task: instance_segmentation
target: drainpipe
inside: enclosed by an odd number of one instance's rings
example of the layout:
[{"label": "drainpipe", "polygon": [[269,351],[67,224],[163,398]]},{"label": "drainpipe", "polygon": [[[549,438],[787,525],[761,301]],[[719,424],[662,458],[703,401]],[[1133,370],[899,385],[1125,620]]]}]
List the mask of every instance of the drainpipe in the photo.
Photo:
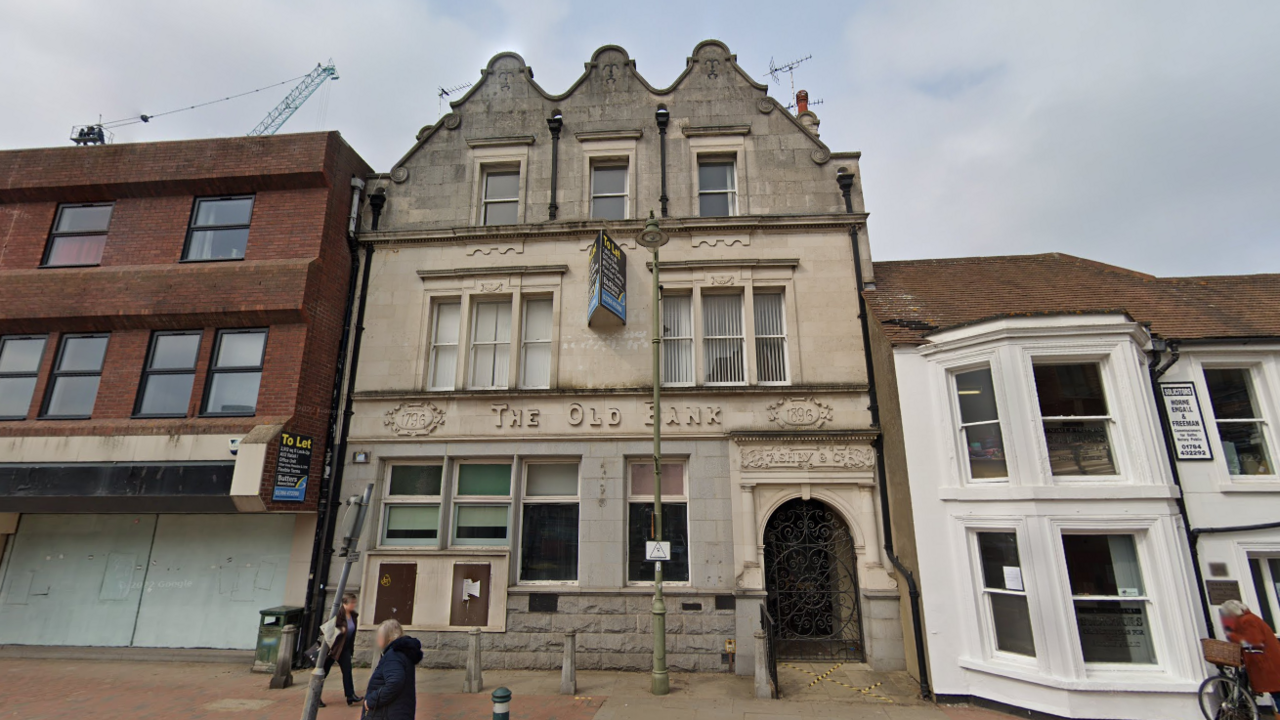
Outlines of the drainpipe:
[{"label": "drainpipe", "polygon": [[[305,634],[300,644],[308,648],[317,636],[322,619],[334,536],[342,498],[340,493],[345,466],[345,459],[350,421],[353,414],[352,397],[359,357],[373,248],[365,243],[365,256],[362,264],[355,229],[358,224],[359,194],[364,182],[353,178],[353,201],[348,240],[352,263],[349,292],[344,320],[344,331],[331,412],[329,455],[326,469],[327,485],[322,486],[315,544],[313,548],[306,612],[303,629]],[[373,211],[372,228],[376,231],[381,210],[387,200],[384,192],[380,189],[368,198]],[[340,432],[335,446],[333,441],[343,375],[347,378]],[[355,283],[357,271],[360,275],[359,285]],[[347,367],[348,348],[351,363]],[[354,327],[351,321],[355,310]]]},{"label": "drainpipe", "polygon": [[[1190,552],[1200,605],[1209,638],[1216,637],[1209,602],[1205,594],[1205,586],[1198,548],[1199,535],[1206,531],[1193,529],[1187,510],[1177,460],[1176,445],[1158,380],[1180,359],[1179,341],[1153,338],[1153,346],[1148,365],[1153,393],[1173,481],[1178,491],[1175,502],[1187,533]],[[1170,352],[1168,359],[1161,363],[1161,353],[1167,348]],[[1214,532],[1229,531],[1232,528],[1210,529]]]},{"label": "drainpipe", "polygon": [[661,193],[660,198],[661,213],[663,218],[668,217],[667,173],[667,146],[666,139],[670,113],[664,106],[660,106],[654,115],[659,131],[661,169]]},{"label": "drainpipe", "polygon": [[551,185],[550,190],[549,219],[553,221],[557,219],[558,210],[557,197],[558,165],[558,146],[563,125],[561,113],[557,110],[552,117],[546,121],[552,137]]},{"label": "drainpipe", "polygon": [[[850,229],[854,259],[858,307],[868,381],[868,407],[871,417],[871,425],[878,431],[872,442],[876,463],[884,539],[884,550],[889,560],[907,584],[915,641],[921,697],[927,699],[931,696],[924,642],[920,604],[921,595],[913,574],[894,553],[888,486],[883,454],[883,434],[880,430],[880,418],[866,304],[862,294],[864,289],[863,273],[856,227]],[[841,172],[837,175],[837,182],[842,192],[846,213],[853,213],[851,193],[855,177],[851,173]]]}]

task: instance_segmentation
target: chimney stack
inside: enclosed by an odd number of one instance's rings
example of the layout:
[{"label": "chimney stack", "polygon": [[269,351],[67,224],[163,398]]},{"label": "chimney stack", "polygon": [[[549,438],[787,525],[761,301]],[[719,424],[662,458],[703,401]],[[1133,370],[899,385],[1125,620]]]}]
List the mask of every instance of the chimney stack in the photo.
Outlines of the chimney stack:
[{"label": "chimney stack", "polygon": [[809,110],[809,96],[806,90],[799,90],[796,94],[797,119],[804,127],[817,138],[819,134],[818,130],[820,122],[816,114]]}]

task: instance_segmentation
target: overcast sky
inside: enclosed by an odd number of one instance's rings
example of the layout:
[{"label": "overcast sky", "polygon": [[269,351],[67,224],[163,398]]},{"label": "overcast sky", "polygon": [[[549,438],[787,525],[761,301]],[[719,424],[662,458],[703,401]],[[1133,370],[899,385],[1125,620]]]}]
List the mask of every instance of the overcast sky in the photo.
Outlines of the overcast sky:
[{"label": "overcast sky", "polygon": [[[163,112],[291,79],[332,58],[342,78],[323,87],[287,124],[282,132],[336,129],[377,169],[384,171],[409,148],[418,129],[438,118],[437,88],[473,81],[491,56],[504,49],[520,52],[549,93],[568,88],[598,45],[622,44],[651,84],[665,87],[677,77],[696,42],[713,37],[726,42],[748,72],[763,80],[772,57],[780,63],[811,54],[794,77],[817,100],[823,139],[835,150],[860,150],[874,256],[877,260],[1062,251],[1165,276],[1280,271],[1280,3],[1272,1],[1151,2],[1002,0],[858,2],[609,2],[513,0],[344,2],[340,1],[95,2],[0,0],[0,148],[66,145],[71,125]],[[248,132],[287,93],[287,84],[244,98],[119,129],[116,143],[242,134]],[[787,99],[786,81],[770,93]]]}]

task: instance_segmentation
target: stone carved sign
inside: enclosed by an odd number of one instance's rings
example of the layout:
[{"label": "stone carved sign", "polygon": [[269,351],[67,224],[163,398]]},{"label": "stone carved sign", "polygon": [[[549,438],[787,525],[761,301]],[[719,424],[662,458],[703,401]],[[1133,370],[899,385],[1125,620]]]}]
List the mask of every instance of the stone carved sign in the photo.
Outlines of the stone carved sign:
[{"label": "stone carved sign", "polygon": [[[669,405],[662,408],[662,422],[663,426],[690,427],[703,427],[722,426],[720,406]],[[570,428],[582,428],[619,427],[623,421],[623,414],[620,408],[609,406],[602,407],[574,402],[568,405],[566,421]],[[496,428],[539,427],[543,411],[539,408],[517,408],[508,403],[492,403],[490,409],[493,414]],[[654,418],[652,403],[645,403],[644,425],[652,427]]]},{"label": "stone carved sign", "polygon": [[833,409],[827,404],[810,397],[783,398],[767,407],[769,419],[784,429],[800,428],[805,429],[819,429],[828,421],[833,421]]},{"label": "stone carved sign", "polygon": [[833,445],[818,445],[810,447],[771,446],[758,448],[744,449],[741,458],[741,464],[744,469],[764,469],[787,468],[811,469],[820,468],[858,469],[865,470],[874,468],[875,460],[873,449]]},{"label": "stone carved sign", "polygon": [[445,412],[430,402],[417,402],[413,403],[401,403],[386,413],[387,417],[383,424],[391,429],[395,434],[403,436],[413,436],[428,435],[445,423]]}]

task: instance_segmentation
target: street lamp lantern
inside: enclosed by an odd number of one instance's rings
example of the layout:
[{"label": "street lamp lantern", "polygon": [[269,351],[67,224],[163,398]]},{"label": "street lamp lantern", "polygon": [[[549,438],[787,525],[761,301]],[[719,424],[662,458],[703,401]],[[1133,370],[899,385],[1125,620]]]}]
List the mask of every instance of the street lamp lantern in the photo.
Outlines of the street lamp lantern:
[{"label": "street lamp lantern", "polygon": [[[654,482],[653,541],[660,544],[663,537],[661,443],[661,352],[662,330],[660,310],[659,249],[669,241],[669,235],[661,230],[652,210],[644,229],[636,239],[638,244],[653,251],[653,276],[652,351],[654,439],[653,462]],[[654,595],[652,608],[654,641],[651,693],[655,695],[667,695],[669,691],[669,676],[666,662],[665,603],[663,597],[662,561],[654,560]]]}]

